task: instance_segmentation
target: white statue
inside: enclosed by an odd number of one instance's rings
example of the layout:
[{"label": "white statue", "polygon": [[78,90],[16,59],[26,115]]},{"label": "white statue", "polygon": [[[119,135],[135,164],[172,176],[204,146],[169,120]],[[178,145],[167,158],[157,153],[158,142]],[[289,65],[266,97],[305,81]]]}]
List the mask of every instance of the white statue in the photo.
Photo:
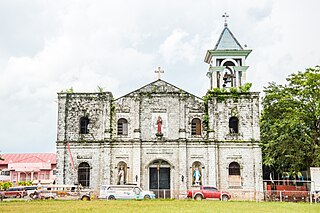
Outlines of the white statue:
[{"label": "white statue", "polygon": [[193,174],[194,180],[195,185],[200,185],[200,184],[201,180],[200,182],[201,174],[199,170],[198,165],[195,169]]},{"label": "white statue", "polygon": [[118,173],[118,176],[120,184],[124,184],[125,179],[124,178],[125,174],[124,173],[123,167],[121,167]]}]

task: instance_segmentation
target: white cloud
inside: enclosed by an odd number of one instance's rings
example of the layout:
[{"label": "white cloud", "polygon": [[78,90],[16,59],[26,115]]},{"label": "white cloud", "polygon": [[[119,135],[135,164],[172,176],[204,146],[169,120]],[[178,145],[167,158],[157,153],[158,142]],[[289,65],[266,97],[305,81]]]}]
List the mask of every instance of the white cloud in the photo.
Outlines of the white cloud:
[{"label": "white cloud", "polygon": [[199,47],[199,36],[195,34],[194,38],[190,39],[188,37],[188,33],[183,31],[179,29],[175,29],[165,40],[160,46],[160,53],[164,58],[167,63],[173,63],[180,62],[184,63],[184,61],[186,61],[190,63],[193,63],[196,59]]},{"label": "white cloud", "polygon": [[306,2],[278,1],[253,1],[249,0],[233,1],[229,0],[219,1],[173,1],[165,0],[156,2],[143,0],[129,1],[44,1],[30,0],[27,4],[20,1],[4,1],[0,3],[0,23],[2,27],[0,35],[0,91],[2,119],[4,124],[0,131],[0,151],[5,152],[42,152],[55,150],[57,107],[55,101],[57,92],[72,86],[75,91],[95,91],[98,84],[118,97],[146,84],[155,79],[154,70],[159,66],[165,69],[164,79],[202,97],[209,84],[205,75],[208,67],[203,61],[207,49],[213,48],[223,28],[222,13],[227,12],[230,16],[228,22],[231,30],[242,45],[247,44],[253,51],[246,62],[250,67],[247,74],[248,81],[253,82],[254,90],[261,90],[270,80],[282,83],[289,74],[320,63],[318,48],[320,44],[318,23],[320,19],[319,4],[316,0]]}]

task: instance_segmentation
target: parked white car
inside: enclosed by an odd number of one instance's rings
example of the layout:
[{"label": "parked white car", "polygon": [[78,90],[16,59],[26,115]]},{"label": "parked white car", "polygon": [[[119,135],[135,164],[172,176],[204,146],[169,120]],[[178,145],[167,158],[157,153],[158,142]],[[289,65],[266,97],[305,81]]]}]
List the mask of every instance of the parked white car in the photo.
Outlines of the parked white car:
[{"label": "parked white car", "polygon": [[102,199],[114,200],[117,199],[155,199],[155,194],[151,191],[146,191],[142,190],[139,186],[135,185],[102,185],[100,189],[100,193],[99,198]]}]

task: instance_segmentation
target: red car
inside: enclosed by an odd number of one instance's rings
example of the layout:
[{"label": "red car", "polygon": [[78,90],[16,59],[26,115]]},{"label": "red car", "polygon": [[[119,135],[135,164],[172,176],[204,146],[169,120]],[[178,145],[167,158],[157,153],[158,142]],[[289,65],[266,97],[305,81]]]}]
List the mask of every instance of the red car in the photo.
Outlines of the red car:
[{"label": "red car", "polygon": [[17,198],[21,198],[27,195],[27,193],[25,189],[25,187],[11,187],[7,190],[2,192],[5,198],[13,197]]},{"label": "red car", "polygon": [[231,199],[231,194],[227,192],[219,191],[216,187],[208,186],[200,186],[200,189],[193,189],[188,190],[187,195],[188,198],[191,198],[196,200],[209,199],[218,199],[224,201],[229,201],[227,200]]}]

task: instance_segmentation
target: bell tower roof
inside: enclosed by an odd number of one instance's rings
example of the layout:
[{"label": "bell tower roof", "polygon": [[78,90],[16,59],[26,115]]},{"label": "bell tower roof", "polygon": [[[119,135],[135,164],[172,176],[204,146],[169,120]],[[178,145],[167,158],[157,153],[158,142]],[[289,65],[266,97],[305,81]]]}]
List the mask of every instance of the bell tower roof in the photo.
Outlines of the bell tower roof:
[{"label": "bell tower roof", "polygon": [[229,28],[227,23],[224,23],[224,28],[214,48],[215,49],[208,50],[204,60],[206,63],[210,64],[212,60],[212,57],[217,56],[230,56],[234,57],[238,56],[239,57],[244,56],[245,58],[250,54],[252,50],[246,49],[243,48],[233,34]]},{"label": "bell tower roof", "polygon": [[225,25],[225,26],[222,32],[216,45],[215,46],[214,50],[243,50],[242,46],[240,44],[232,33],[229,28]]}]

